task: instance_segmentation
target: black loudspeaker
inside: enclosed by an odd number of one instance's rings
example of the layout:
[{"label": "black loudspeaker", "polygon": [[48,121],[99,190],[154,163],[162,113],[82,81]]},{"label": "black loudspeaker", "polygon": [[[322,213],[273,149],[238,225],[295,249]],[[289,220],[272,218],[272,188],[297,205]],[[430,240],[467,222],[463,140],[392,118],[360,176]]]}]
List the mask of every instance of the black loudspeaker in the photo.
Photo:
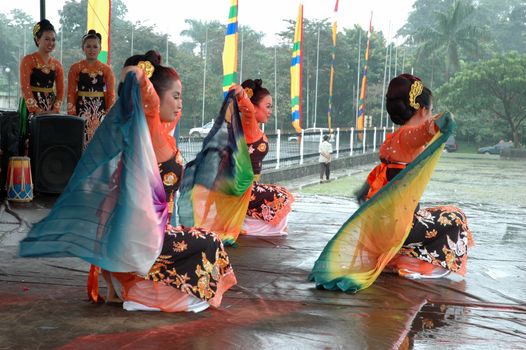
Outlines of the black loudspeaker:
[{"label": "black loudspeaker", "polygon": [[0,186],[0,197],[2,197],[5,189],[7,174],[8,161],[10,157],[18,155],[19,149],[19,134],[20,120],[18,112],[14,110],[1,110],[0,113]]},{"label": "black loudspeaker", "polygon": [[35,191],[47,193],[61,193],[67,184],[82,154],[85,129],[84,130],[85,120],[75,116],[51,114],[36,116],[31,119],[29,128],[30,150],[29,154],[31,159],[32,177]]}]

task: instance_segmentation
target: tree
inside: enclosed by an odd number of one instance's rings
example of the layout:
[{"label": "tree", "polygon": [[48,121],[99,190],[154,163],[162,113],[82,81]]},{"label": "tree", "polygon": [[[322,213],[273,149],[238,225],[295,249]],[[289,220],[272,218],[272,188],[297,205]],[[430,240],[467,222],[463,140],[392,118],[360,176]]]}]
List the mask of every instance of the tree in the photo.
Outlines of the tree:
[{"label": "tree", "polygon": [[504,131],[498,127],[505,127],[513,139],[515,146],[519,145],[521,138],[521,129],[526,117],[526,63],[526,54],[513,53],[497,56],[490,60],[477,62],[465,67],[450,81],[441,88],[437,94],[440,100],[440,104],[447,106],[462,119],[466,115],[465,123],[477,127],[489,129],[493,134]]},{"label": "tree", "polygon": [[462,56],[463,53],[475,57],[481,57],[481,42],[489,38],[485,29],[472,22],[470,17],[474,14],[475,8],[470,2],[460,0],[456,0],[454,4],[445,11],[441,11],[435,12],[435,25],[421,29],[417,32],[412,34],[415,40],[419,44],[419,56],[424,55],[431,55],[445,53],[446,69],[444,73],[446,80],[455,72],[459,69]]}]

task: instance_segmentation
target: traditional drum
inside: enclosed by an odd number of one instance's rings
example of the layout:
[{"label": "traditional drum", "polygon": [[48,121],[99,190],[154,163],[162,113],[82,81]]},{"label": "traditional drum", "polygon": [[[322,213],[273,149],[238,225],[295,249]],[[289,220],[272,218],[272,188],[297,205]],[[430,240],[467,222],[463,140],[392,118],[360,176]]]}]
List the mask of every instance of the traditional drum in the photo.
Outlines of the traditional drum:
[{"label": "traditional drum", "polygon": [[33,186],[31,174],[30,157],[10,157],[8,165],[6,186],[7,194],[7,199],[11,201],[22,202],[28,202],[33,200]]}]

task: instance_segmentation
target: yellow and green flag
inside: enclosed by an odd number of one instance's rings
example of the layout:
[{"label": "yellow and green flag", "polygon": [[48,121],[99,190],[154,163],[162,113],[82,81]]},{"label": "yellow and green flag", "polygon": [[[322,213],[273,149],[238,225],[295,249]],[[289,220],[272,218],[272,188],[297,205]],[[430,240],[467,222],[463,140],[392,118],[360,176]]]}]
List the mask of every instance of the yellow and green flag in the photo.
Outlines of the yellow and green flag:
[{"label": "yellow and green flag", "polygon": [[93,29],[97,32],[101,34],[102,38],[101,45],[101,51],[98,58],[101,62],[109,64],[110,62],[110,35],[111,13],[111,0],[88,0],[87,19],[87,30]]},{"label": "yellow and green flag", "polygon": [[301,3],[299,6],[297,19],[295,28],[293,48],[290,71],[291,77],[291,108],[292,124],[297,132],[301,132],[302,128],[301,126],[302,122],[302,110],[301,106],[302,98],[302,51],[303,23],[303,6]]},{"label": "yellow and green flag", "polygon": [[330,73],[329,92],[328,115],[328,128],[330,133],[331,127],[332,103],[333,92],[333,88],[334,74],[335,73],[334,68],[336,52],[337,30],[337,21],[336,17],[338,9],[338,0],[336,0],[334,11],[334,19],[332,29],[332,40],[333,44],[332,51],[332,56]]},{"label": "yellow and green flag", "polygon": [[223,92],[225,96],[232,85],[237,82],[238,45],[238,0],[231,0],[230,5],[228,22],[225,36],[224,47],[222,56],[223,68]]}]

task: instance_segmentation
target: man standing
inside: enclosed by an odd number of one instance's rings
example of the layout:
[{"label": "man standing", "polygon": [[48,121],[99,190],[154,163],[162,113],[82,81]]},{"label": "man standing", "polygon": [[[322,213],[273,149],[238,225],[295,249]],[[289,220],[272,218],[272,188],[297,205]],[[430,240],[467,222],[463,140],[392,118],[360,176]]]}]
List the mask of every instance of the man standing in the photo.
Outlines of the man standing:
[{"label": "man standing", "polygon": [[325,173],[326,181],[329,181],[330,175],[330,165],[332,157],[332,146],[329,141],[329,135],[324,135],[323,140],[320,144],[319,149],[320,157],[319,155],[320,171],[320,183],[324,182],[323,181],[323,176]]}]

